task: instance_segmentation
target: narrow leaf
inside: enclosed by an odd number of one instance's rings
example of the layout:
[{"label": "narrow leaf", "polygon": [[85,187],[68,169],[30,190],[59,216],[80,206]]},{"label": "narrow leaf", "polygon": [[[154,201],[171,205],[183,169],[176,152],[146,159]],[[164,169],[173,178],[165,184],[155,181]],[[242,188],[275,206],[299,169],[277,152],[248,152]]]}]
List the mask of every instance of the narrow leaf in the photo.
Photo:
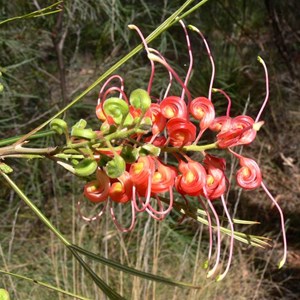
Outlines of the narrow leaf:
[{"label": "narrow leaf", "polygon": [[[256,221],[246,220],[234,219],[232,220],[234,224],[253,225],[260,224],[260,222]],[[197,210],[197,214],[199,214],[205,216],[208,214],[203,210],[198,208]],[[220,220],[224,221],[228,220],[226,218],[222,217],[220,217]]]},{"label": "narrow leaf", "polygon": [[45,8],[20,16],[13,17],[2,21],[1,20],[0,25],[2,25],[9,22],[22,19],[33,18],[43,16],[54,13],[60,12],[62,9],[59,8],[54,10],[54,11],[47,12],[47,10],[50,10],[62,3],[64,1],[59,1]]},{"label": "narrow leaf", "polygon": [[[234,231],[234,237],[235,239],[244,243],[250,245],[262,248],[269,247],[270,247],[270,242],[269,244],[270,239],[265,237],[249,235],[241,232]],[[185,215],[205,225],[209,225],[207,219],[200,217],[197,213],[192,211],[182,203],[174,202],[173,204],[173,208],[178,212],[181,214]],[[231,231],[230,230],[226,228],[221,226],[220,228],[221,232],[227,234],[227,235],[231,235]],[[160,198],[164,203],[169,203],[169,199],[161,197]],[[213,226],[211,227],[215,228],[217,227]]]},{"label": "narrow leaf", "polygon": [[179,287],[186,288],[192,288],[199,289],[202,287],[198,286],[197,286],[187,283],[176,281],[174,281],[174,280],[149,273],[137,270],[133,268],[126,266],[114,261],[95,254],[80,247],[73,244],[67,247],[72,248],[73,252],[75,250],[80,253],[90,258],[103,264],[113,268],[130,274],[136,276],[144,278],[148,280],[156,281],[161,283]]},{"label": "narrow leaf", "polygon": [[[85,300],[89,300],[89,299],[79,295],[74,294],[70,292],[64,290],[60,288],[56,287],[44,282],[37,280],[21,275],[14,273],[8,272],[0,269],[0,274],[8,275],[13,277],[27,281],[41,286],[60,293],[78,299]],[[0,296],[0,300],[2,299]]]},{"label": "narrow leaf", "polygon": [[112,300],[125,300],[125,298],[124,298],[112,289],[95,273],[88,265],[79,255],[75,250],[74,250],[72,245],[66,247],[68,247],[68,248],[76,259],[80,264],[88,273],[91,277],[97,286],[102,290],[104,294],[110,298]]}]

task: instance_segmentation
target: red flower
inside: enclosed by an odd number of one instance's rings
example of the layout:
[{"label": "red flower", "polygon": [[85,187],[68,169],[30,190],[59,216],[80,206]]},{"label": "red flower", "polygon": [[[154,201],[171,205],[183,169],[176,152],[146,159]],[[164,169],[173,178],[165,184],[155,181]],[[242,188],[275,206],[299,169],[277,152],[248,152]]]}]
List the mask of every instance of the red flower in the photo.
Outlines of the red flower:
[{"label": "red flower", "polygon": [[176,188],[178,192],[182,194],[186,194],[192,196],[197,196],[201,194],[204,186],[206,182],[206,172],[203,166],[199,163],[195,161],[190,161],[187,163],[182,162],[184,161],[180,161],[178,168],[182,174],[178,176],[177,177],[175,183]]},{"label": "red flower", "polygon": [[216,168],[220,169],[224,172],[226,168],[226,160],[224,158],[220,158],[209,154],[206,154],[205,157],[204,162],[208,167],[211,166],[215,167]]},{"label": "red flower", "polygon": [[97,179],[92,181],[88,183],[84,186],[84,196],[92,202],[97,203],[99,202],[103,202],[107,200],[109,194],[110,180],[106,173],[100,169],[98,169],[97,172]]},{"label": "red flower", "polygon": [[120,203],[126,203],[131,200],[132,196],[132,183],[130,175],[126,170],[118,179],[118,181],[113,183],[109,189],[109,197],[110,197],[112,201]]},{"label": "red flower", "polygon": [[153,158],[149,156],[144,156],[146,157],[140,157],[136,163],[132,164],[129,171],[131,178],[132,182],[136,188],[137,191],[140,196],[146,196],[148,190],[149,182],[149,176],[153,175],[155,171],[155,164]]},{"label": "red flower", "polygon": [[206,183],[205,187],[204,196],[211,200],[218,198],[224,194],[226,190],[226,177],[224,173],[224,170],[225,164],[224,160],[216,158],[212,158],[212,156],[206,155],[205,160],[204,158],[204,163],[207,173]]},{"label": "red flower", "polygon": [[170,96],[164,99],[163,99],[160,105],[161,112],[164,117],[168,119],[177,118],[175,117],[187,119],[187,108],[186,104],[182,98],[175,96]]},{"label": "red flower", "polygon": [[219,132],[223,128],[223,124],[225,126],[230,126],[231,122],[231,118],[227,116],[221,116],[216,118],[212,121],[212,122],[209,127],[210,130]]},{"label": "red flower", "polygon": [[150,109],[149,107],[149,112],[151,112],[152,128],[152,134],[154,135],[159,133],[162,132],[165,127],[166,123],[166,119],[161,112],[161,108],[160,108],[159,104],[153,104],[152,102]]},{"label": "red flower", "polygon": [[208,128],[214,119],[215,117],[215,112],[214,107],[211,101],[208,99],[204,97],[198,97],[193,100],[190,104],[189,108],[189,112],[192,114],[195,119],[200,121],[200,128],[203,130]]},{"label": "red flower", "polygon": [[168,121],[166,127],[170,141],[171,144],[176,147],[180,147],[182,146],[191,144],[195,139],[196,135],[196,127],[189,121],[185,119],[181,118],[172,118],[172,119]]},{"label": "red flower", "polygon": [[163,193],[168,191],[173,187],[175,179],[177,173],[174,168],[165,165],[160,162],[158,162],[158,166],[152,177],[151,188],[151,190],[152,194]]},{"label": "red flower", "polygon": [[106,117],[104,113],[102,108],[102,104],[101,103],[97,105],[96,108],[96,115],[99,120],[104,121],[106,120]]},{"label": "red flower", "polygon": [[255,139],[257,130],[253,129],[254,121],[250,116],[241,115],[236,117],[229,122],[228,120],[222,125],[221,132],[217,136],[217,140],[219,148],[226,148],[238,145],[249,144]]},{"label": "red flower", "polygon": [[250,190],[258,188],[261,184],[262,180],[262,175],[259,167],[257,163],[252,159],[240,156],[240,158],[239,156],[241,168],[237,171],[236,177],[238,185],[243,188],[247,190]]}]

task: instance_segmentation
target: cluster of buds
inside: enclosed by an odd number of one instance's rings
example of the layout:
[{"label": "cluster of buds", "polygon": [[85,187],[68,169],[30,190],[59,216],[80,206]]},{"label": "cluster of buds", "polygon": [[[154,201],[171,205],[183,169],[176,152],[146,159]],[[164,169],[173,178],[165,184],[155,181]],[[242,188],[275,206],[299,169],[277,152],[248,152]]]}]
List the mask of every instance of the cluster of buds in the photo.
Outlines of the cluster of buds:
[{"label": "cluster of buds", "polygon": [[[72,151],[77,148],[85,158],[81,161],[74,160],[74,169],[77,174],[88,178],[84,188],[84,195],[90,202],[103,204],[100,211],[95,217],[84,217],[80,211],[82,218],[88,221],[97,220],[108,208],[116,226],[123,232],[128,232],[134,228],[137,213],[145,212],[157,220],[163,220],[173,208],[175,194],[185,201],[186,205],[191,201],[196,201],[206,213],[210,239],[207,267],[212,256],[213,222],[209,212],[212,212],[216,230],[217,241],[215,262],[208,272],[208,277],[215,275],[219,264],[221,244],[219,218],[213,205],[213,201],[221,200],[230,228],[230,245],[227,265],[223,273],[218,275],[218,280],[223,279],[229,269],[233,251],[234,225],[226,206],[225,196],[230,184],[226,175],[226,162],[222,155],[226,151],[237,158],[240,166],[236,173],[236,184],[247,191],[262,187],[278,209],[281,219],[284,249],[284,254],[279,267],[284,264],[286,257],[286,241],[282,211],[264,184],[259,166],[254,160],[237,153],[232,147],[251,144],[263,123],[259,119],[268,100],[268,74],[264,61],[259,57],[259,61],[264,67],[266,79],[266,97],[255,120],[248,115],[230,116],[231,99],[222,89],[213,88],[215,72],[214,62],[208,45],[201,32],[193,26],[188,27],[199,34],[205,44],[212,67],[212,73],[208,95],[193,97],[187,86],[193,66],[193,56],[188,33],[184,23],[180,22],[185,33],[190,61],[189,68],[183,81],[159,51],[149,48],[140,30],[135,25],[129,25],[140,35],[151,65],[151,73],[147,89],[138,88],[130,93],[129,98],[125,92],[123,77],[114,74],[105,82],[100,91],[96,108],[96,114],[101,123],[100,130],[85,129],[86,124],[82,120],[74,126],[71,133]],[[157,98],[150,93],[154,79],[156,62],[163,65],[169,73],[169,83],[162,98]],[[117,221],[113,203],[131,205],[132,219],[128,226],[124,227]],[[212,98],[212,92],[223,94],[228,102],[228,107],[225,115],[217,117]],[[182,88],[181,95],[172,95],[170,91],[174,79]],[[201,138],[206,131],[210,131],[215,140],[209,144],[204,144]],[[194,152],[200,153],[195,161],[190,154]],[[208,152],[212,149],[221,153],[217,156]],[[54,121],[52,125],[57,125]]]}]

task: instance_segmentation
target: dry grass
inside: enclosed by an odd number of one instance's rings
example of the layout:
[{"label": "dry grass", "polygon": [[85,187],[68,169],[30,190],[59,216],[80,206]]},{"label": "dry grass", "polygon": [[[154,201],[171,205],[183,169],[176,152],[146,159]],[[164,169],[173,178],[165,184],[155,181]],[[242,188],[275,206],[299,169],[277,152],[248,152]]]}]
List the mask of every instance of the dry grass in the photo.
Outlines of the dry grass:
[{"label": "dry grass", "polygon": [[[264,278],[264,274],[271,263],[268,258],[263,255],[262,251],[257,252],[250,249],[243,249],[242,245],[236,243],[235,256],[231,270],[227,277],[222,281],[217,283],[210,279],[206,279],[206,273],[202,266],[207,254],[207,228],[187,220],[181,225],[177,224],[178,216],[172,215],[161,223],[141,215],[134,231],[128,234],[122,234],[115,229],[109,215],[103,217],[100,221],[89,224],[79,218],[76,209],[76,202],[81,196],[82,182],[66,174],[61,177],[61,170],[45,163],[35,166],[37,171],[47,165],[49,174],[41,187],[37,187],[37,176],[33,176],[31,181],[27,181],[23,187],[58,229],[72,242],[88,250],[137,269],[182,281],[190,282],[201,287],[197,290],[176,288],[131,276],[96,263],[87,260],[99,276],[120,293],[128,299],[187,299],[268,299],[268,293],[278,285]],[[1,251],[0,255],[4,266],[7,270],[40,280],[91,299],[104,299],[103,295],[62,244],[37,221],[27,207],[19,201],[16,195],[12,194],[10,211],[5,209],[2,213],[5,218],[1,223]],[[66,299],[66,296],[60,295],[37,286],[32,286],[25,282],[3,277],[2,283],[10,292],[14,299]],[[129,217],[127,211],[119,211],[118,219],[125,221]],[[254,267],[253,262],[260,256],[259,268]],[[35,192],[40,188],[41,195],[38,200],[35,196]],[[49,198],[43,197],[43,191],[53,195]],[[24,181],[24,176],[18,179]],[[93,208],[88,205],[87,210]],[[224,248],[227,240],[224,239]],[[252,292],[256,291],[254,298]]]},{"label": "dry grass", "polygon": [[[294,282],[299,276],[299,206],[300,184],[299,170],[300,156],[298,146],[300,142],[299,137],[300,114],[298,108],[299,83],[290,79],[290,74],[280,66],[281,71],[271,69],[272,95],[271,109],[266,117],[267,125],[261,131],[255,146],[244,150],[249,156],[257,158],[261,165],[266,181],[284,210],[289,221],[288,232],[290,243],[288,264],[284,272],[279,273],[276,269],[276,260],[281,254],[278,217],[262,193],[243,193],[238,208],[240,218],[261,220],[264,226],[249,228],[249,232],[261,234],[268,231],[276,243],[272,251],[248,249],[236,242],[234,262],[230,272],[224,281],[217,283],[206,278],[202,265],[206,258],[207,242],[206,228],[189,222],[177,226],[176,217],[170,217],[161,224],[144,216],[140,217],[135,231],[129,234],[120,234],[114,227],[109,217],[103,217],[99,223],[87,224],[79,219],[75,205],[82,192],[82,183],[63,172],[52,164],[29,161],[13,163],[16,181],[60,230],[73,242],[95,253],[147,272],[194,283],[201,286],[200,290],[179,289],[133,277],[90,261],[93,268],[105,281],[128,299],[173,299],[204,299],[210,300],[233,299],[298,299],[299,293]],[[40,280],[95,300],[105,298],[99,290],[59,241],[43,227],[31,212],[8,187],[2,184],[0,194],[0,260],[2,268]],[[277,62],[278,58],[270,48],[271,34],[254,27],[255,7],[249,4],[251,18],[246,18],[244,31],[227,15],[220,21],[224,9],[216,2],[210,9],[215,13],[207,11],[201,15],[205,32],[211,37],[210,42],[216,56],[218,72],[217,84],[229,90],[233,98],[237,111],[241,112],[250,90],[252,99],[263,99],[264,95],[261,71],[250,66],[249,57],[254,61],[258,51],[261,47],[271,51],[269,66],[279,67],[272,60]],[[101,17],[106,23],[101,24],[107,29],[90,41],[84,39],[89,33],[86,26],[76,37],[84,50],[75,48],[65,50],[70,63],[67,72],[68,92],[71,98],[82,89],[123,54],[122,50],[131,44],[138,43],[138,39],[124,29],[129,21],[141,22],[145,16],[154,15],[155,7],[148,5],[148,10],[126,16],[121,1],[115,1],[114,13],[110,15],[110,1],[104,1]],[[24,69],[14,67],[8,70],[6,89],[1,105],[3,116],[1,124],[3,133],[12,135],[25,131],[24,125],[31,127],[35,124],[28,122],[36,106],[42,107],[46,113],[55,106],[60,97],[58,91],[59,83],[54,60],[42,56],[37,70],[36,65],[24,64]],[[1,275],[1,285],[8,289],[13,299],[66,299],[66,297],[35,285]],[[143,86],[149,70],[141,54],[119,71],[127,75],[130,89]],[[26,61],[37,53],[21,46],[25,44],[17,38],[19,32],[7,32],[11,37],[6,43],[12,49],[8,58]],[[210,72],[210,68],[201,55],[199,68],[195,72],[191,86],[193,93],[205,93]],[[97,91],[71,112],[72,118],[86,117],[91,120]],[[181,44],[170,40],[170,34],[165,34],[159,47],[164,50],[178,63],[177,49],[181,49]],[[229,200],[233,209],[240,192],[233,191]],[[80,21],[89,20],[96,22],[97,16],[90,19],[88,6]],[[48,53],[47,43],[40,43],[39,53]],[[250,103],[251,113],[255,113],[258,102]],[[168,11],[170,2],[165,0],[163,14]],[[160,80],[156,80],[155,92],[160,93]],[[127,212],[120,212],[119,219],[129,218]],[[173,43],[177,47],[174,55],[168,46]],[[157,25],[159,16],[155,15],[151,22]],[[200,42],[196,41],[195,48],[202,52]],[[153,28],[147,23],[143,28],[145,32]],[[167,75],[159,69],[158,79]],[[181,38],[183,34],[174,30],[173,34]],[[262,42],[258,45],[253,45],[253,38]],[[180,61],[187,54],[180,53]],[[27,54],[24,58],[18,49]],[[15,80],[10,75],[20,75]],[[140,1],[144,6],[148,1]],[[94,51],[87,52],[90,47]],[[21,77],[27,78],[21,82]],[[116,17],[119,13],[118,23]]]}]

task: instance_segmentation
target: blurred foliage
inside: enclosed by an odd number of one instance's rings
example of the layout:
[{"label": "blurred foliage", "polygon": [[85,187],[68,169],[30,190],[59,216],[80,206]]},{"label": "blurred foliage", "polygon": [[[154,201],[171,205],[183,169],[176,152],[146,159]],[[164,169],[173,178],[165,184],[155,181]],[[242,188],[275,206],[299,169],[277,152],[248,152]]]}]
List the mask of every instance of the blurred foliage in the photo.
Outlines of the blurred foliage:
[{"label": "blurred foliage", "polygon": [[[26,112],[30,115],[37,106],[45,112],[61,102],[60,95],[54,91],[62,88],[59,72],[61,67],[57,61],[58,55],[55,49],[55,43],[61,42],[63,63],[66,70],[65,76],[68,101],[77,92],[80,73],[88,72],[87,65],[98,75],[140,41],[136,34],[127,29],[127,25],[133,23],[139,26],[146,36],[178,6],[179,1],[116,1],[77,0],[75,1],[65,1],[64,11],[58,15],[17,22],[13,26],[5,25],[0,35],[1,49],[0,65],[3,70],[6,91],[2,105],[7,109],[14,107],[14,119],[18,124]],[[263,56],[270,69],[271,76],[286,77],[284,83],[290,82],[289,87],[294,88],[291,82],[297,74],[296,62],[299,48],[297,26],[297,21],[293,12],[299,4],[296,0],[294,6],[289,3],[268,0],[256,2],[237,0],[233,4],[228,1],[213,1],[189,17],[186,21],[200,28],[207,38],[216,62],[217,79],[215,85],[229,92],[235,102],[234,109],[243,110],[249,93],[251,98],[251,109],[255,113],[264,96],[264,77],[261,67],[256,61],[257,54]],[[162,52],[175,64],[183,77],[188,61],[184,37],[181,27],[177,25],[152,44]],[[207,92],[210,75],[210,65],[202,42],[194,33],[190,33],[196,61],[196,66],[190,86],[194,94],[203,94]],[[142,52],[134,62],[130,62],[124,69],[129,82],[141,80],[140,85],[147,80],[149,65],[145,56]],[[22,14],[53,2],[24,1],[4,2],[2,8],[2,18],[14,15]],[[167,75],[161,71],[157,76],[159,78]],[[154,87],[159,91],[160,79]],[[157,7],[160,3],[161,9],[158,14]],[[280,30],[280,35],[276,31],[276,25]],[[83,64],[82,59],[90,59]],[[76,74],[76,80],[71,74]]]},{"label": "blurred foliage", "polygon": [[[41,123],[95,80],[110,66],[140,42],[138,35],[127,28],[128,23],[137,25],[146,37],[183,2],[178,0],[66,0],[62,14],[20,21],[3,25],[0,32],[0,68],[4,89],[0,97],[0,138],[25,133]],[[263,57],[269,69],[271,85],[271,100],[263,117],[267,122],[259,134],[265,138],[260,148],[247,149],[255,155],[264,155],[267,177],[273,174],[271,186],[286,197],[297,198],[298,189],[287,192],[283,185],[293,186],[294,170],[286,167],[279,153],[294,160],[295,167],[299,167],[300,155],[298,148],[300,123],[299,100],[299,62],[300,32],[298,16],[300,9],[300,0],[287,1],[271,0],[257,1],[235,0],[212,0],[185,20],[186,24],[192,24],[199,28],[208,40],[216,65],[216,78],[214,86],[222,89],[229,93],[233,101],[232,115],[241,114],[247,105],[248,115],[255,116],[265,96],[265,81],[263,69],[257,61],[258,54]],[[48,162],[28,161],[14,162],[15,178],[27,194],[37,200],[53,221],[65,232],[71,235],[76,230],[78,241],[94,251],[108,251],[103,241],[109,240],[110,256],[140,267],[147,264],[147,258],[140,262],[138,253],[146,220],[140,220],[139,229],[124,239],[112,229],[105,219],[99,224],[87,225],[77,220],[74,205],[81,192],[81,183]],[[40,245],[49,242],[49,235],[20,203],[17,197],[4,186],[1,190],[0,229],[1,244],[13,267],[24,266],[29,275],[34,273],[45,274],[50,278],[64,274],[64,284],[74,285],[80,290],[67,274],[67,270],[54,257],[54,253],[58,253],[74,272],[77,281],[84,280],[84,273],[81,278],[77,267],[55,242],[51,247],[43,246],[43,254],[39,257]],[[170,268],[175,260],[179,264],[184,253],[196,260],[197,248],[194,236],[196,230],[193,224],[175,225],[171,217],[169,223],[163,224],[163,229],[151,228],[150,232],[154,235],[156,230],[164,230],[165,235],[161,249],[167,275],[176,275],[174,269]],[[189,62],[184,33],[177,24],[150,45],[162,52],[183,78]],[[203,43],[195,33],[189,32],[196,63],[189,87],[193,95],[206,95],[208,90],[211,68]],[[226,290],[213,285],[214,290],[204,290],[199,294],[207,299],[217,299],[217,290],[229,299],[242,291],[245,299],[249,299],[254,288],[261,287],[261,299],[269,299],[269,294],[263,298],[264,293],[275,290],[270,281],[251,273],[251,268],[244,267],[244,272],[250,272],[249,290],[234,283],[244,291],[234,289],[231,278],[225,284]],[[119,73],[125,78],[125,89],[146,88],[150,72],[149,64],[146,54],[142,52],[119,69]],[[0,4],[1,20],[39,9],[53,3],[49,0],[9,1],[1,0]],[[83,118],[96,125],[94,108],[99,90],[94,90],[85,100],[68,112],[67,117],[71,123]],[[158,66],[152,91],[159,96],[167,84],[167,71]],[[242,219],[261,218],[266,211],[257,209],[257,200],[250,199],[248,209],[242,210]],[[224,113],[227,103],[221,95],[214,95],[219,114]],[[285,201],[284,205],[290,205],[289,213],[300,207],[294,202]],[[239,258],[239,264],[248,264],[252,257]],[[81,288],[92,295],[90,282]],[[125,254],[120,259],[118,250],[120,243]],[[26,266],[32,251],[35,255],[30,264]],[[299,233],[294,222],[291,231],[295,234]],[[267,262],[256,262],[256,266],[263,268]],[[192,274],[193,266],[189,266],[185,276]],[[188,243],[192,243],[191,252],[185,252]],[[10,234],[16,230],[16,239],[12,240]],[[40,143],[49,144],[53,142],[48,138]],[[48,268],[55,262],[55,271]],[[108,271],[98,268],[104,275]],[[175,83],[173,91],[179,91]],[[234,191],[230,195],[236,196],[238,192]],[[35,247],[33,241],[39,241]],[[47,299],[53,299],[52,293]]]}]

